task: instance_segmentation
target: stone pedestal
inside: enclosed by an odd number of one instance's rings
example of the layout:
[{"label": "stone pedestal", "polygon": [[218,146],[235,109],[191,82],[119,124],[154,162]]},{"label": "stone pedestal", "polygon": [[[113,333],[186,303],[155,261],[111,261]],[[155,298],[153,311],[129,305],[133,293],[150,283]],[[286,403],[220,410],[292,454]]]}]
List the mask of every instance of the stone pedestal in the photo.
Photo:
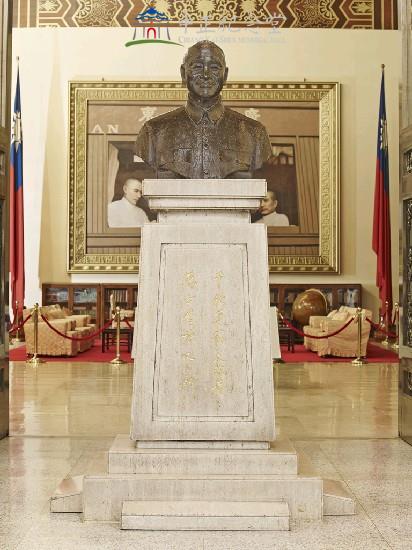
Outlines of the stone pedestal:
[{"label": "stone pedestal", "polygon": [[119,521],[124,529],[203,529],[280,530],[289,529],[289,518],[320,519],[325,512],[324,501],[334,514],[354,512],[353,500],[339,488],[334,495],[333,484],[329,484],[327,499],[323,500],[323,480],[311,472],[300,473],[296,451],[288,441],[275,441],[274,395],[270,337],[269,292],[266,227],[262,224],[250,224],[250,212],[258,208],[260,200],[267,193],[265,180],[145,180],[143,189],[151,208],[158,211],[158,224],[146,224],[142,230],[139,284],[139,303],[134,348],[135,357],[131,436],[118,436],[109,452],[109,472],[103,476],[87,476],[62,485],[51,499],[51,511],[76,511],[81,502],[73,488],[82,484],[81,510],[86,521]]},{"label": "stone pedestal", "polygon": [[146,224],[142,229],[139,284],[139,296],[131,436],[132,440],[157,441],[179,441],[235,442],[270,442],[275,436],[272,363],[270,348],[269,304],[266,227],[261,224],[251,225],[249,212],[258,209],[259,199],[267,193],[265,180],[144,180],[144,193],[151,207],[159,211],[159,224]]}]

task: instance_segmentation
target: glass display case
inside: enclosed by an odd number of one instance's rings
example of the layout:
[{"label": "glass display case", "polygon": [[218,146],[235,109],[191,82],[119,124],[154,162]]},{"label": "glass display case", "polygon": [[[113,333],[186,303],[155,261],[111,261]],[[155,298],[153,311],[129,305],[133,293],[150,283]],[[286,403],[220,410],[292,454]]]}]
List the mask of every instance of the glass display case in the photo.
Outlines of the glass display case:
[{"label": "glass display case", "polygon": [[270,284],[270,299],[271,305],[276,305],[285,316],[290,319],[292,315],[292,309],[293,303],[299,294],[311,288],[320,290],[324,295],[328,303],[328,310],[337,309],[343,305],[351,307],[358,307],[362,302],[362,288],[360,284],[312,284],[308,283],[304,284],[301,283],[297,284],[289,283],[291,284]]},{"label": "glass display case", "polygon": [[44,283],[42,286],[42,305],[50,305],[57,304],[68,309],[74,314],[88,314],[91,318],[91,322],[100,327],[110,318],[110,296],[113,295],[115,304],[123,309],[134,310],[137,304],[138,285],[125,284],[72,284]]},{"label": "glass display case", "polygon": [[43,305],[59,304],[62,307],[69,307],[69,291],[68,287],[59,287],[51,286],[46,289],[45,295],[43,299]]},{"label": "glass display case", "polygon": [[86,284],[80,285],[66,284],[49,284],[47,283],[42,285],[42,305],[51,305],[58,304],[62,308],[66,308],[74,314],[88,314],[91,318],[91,323],[100,326],[99,304],[100,284]]},{"label": "glass display case", "polygon": [[73,287],[73,304],[71,309],[74,314],[89,314],[95,323],[98,317],[97,313],[97,309],[98,303],[97,304],[98,289],[95,287],[80,287]]},{"label": "glass display case", "polygon": [[102,294],[103,298],[102,303],[102,313],[101,313],[103,321],[107,321],[110,317],[110,312],[111,308],[110,301],[110,296],[113,295],[114,304],[122,309],[130,310],[134,310],[137,304],[137,299],[138,289],[137,285],[126,285],[114,284],[112,285],[108,284],[103,286]]}]

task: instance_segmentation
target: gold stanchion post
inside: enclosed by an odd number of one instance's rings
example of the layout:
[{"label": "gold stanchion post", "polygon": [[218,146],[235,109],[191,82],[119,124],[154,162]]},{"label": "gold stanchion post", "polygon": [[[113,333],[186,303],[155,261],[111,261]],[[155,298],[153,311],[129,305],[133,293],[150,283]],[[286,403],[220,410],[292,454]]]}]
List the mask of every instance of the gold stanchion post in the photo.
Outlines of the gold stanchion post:
[{"label": "gold stanchion post", "polygon": [[120,357],[120,322],[121,324],[120,315],[120,308],[118,305],[115,310],[116,332],[116,357],[110,361],[111,364],[118,365],[126,363]]},{"label": "gold stanchion post", "polygon": [[395,331],[396,337],[394,343],[392,344],[392,348],[398,350],[399,348],[399,304],[397,301],[394,305],[395,313]]},{"label": "gold stanchion post", "polygon": [[[13,338],[12,343],[18,343],[23,341],[20,337],[20,330],[21,329],[17,328],[15,337]],[[19,302],[16,300],[15,304],[16,306],[16,320],[18,326],[20,321],[19,317],[19,313],[18,306]]]},{"label": "gold stanchion post", "polygon": [[356,316],[357,314],[358,332],[358,336],[357,357],[352,362],[353,365],[362,365],[367,364],[367,360],[366,359],[362,357],[362,308],[358,306]]},{"label": "gold stanchion post", "polygon": [[37,302],[34,307],[32,312],[34,328],[34,353],[31,358],[26,360],[26,363],[36,366],[44,362],[38,355],[38,321],[39,309],[39,305]]},{"label": "gold stanchion post", "polygon": [[[387,300],[385,303],[385,322],[384,326],[386,331],[388,332],[390,328],[390,323],[388,307],[389,309],[389,303]],[[388,334],[386,334],[384,340],[381,342],[383,346],[389,346],[390,344],[389,338]]]}]

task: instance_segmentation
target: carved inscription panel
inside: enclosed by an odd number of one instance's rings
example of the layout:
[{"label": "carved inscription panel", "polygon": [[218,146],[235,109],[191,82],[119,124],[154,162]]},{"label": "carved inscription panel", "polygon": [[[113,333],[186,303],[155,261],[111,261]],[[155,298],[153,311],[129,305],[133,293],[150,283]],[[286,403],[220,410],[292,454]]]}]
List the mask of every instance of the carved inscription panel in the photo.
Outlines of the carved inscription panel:
[{"label": "carved inscription panel", "polygon": [[247,247],[243,244],[163,244],[161,248],[159,301],[162,306],[157,325],[153,407],[153,417],[158,420],[180,421],[189,420],[228,420],[232,419],[253,420],[250,320],[247,265]]}]

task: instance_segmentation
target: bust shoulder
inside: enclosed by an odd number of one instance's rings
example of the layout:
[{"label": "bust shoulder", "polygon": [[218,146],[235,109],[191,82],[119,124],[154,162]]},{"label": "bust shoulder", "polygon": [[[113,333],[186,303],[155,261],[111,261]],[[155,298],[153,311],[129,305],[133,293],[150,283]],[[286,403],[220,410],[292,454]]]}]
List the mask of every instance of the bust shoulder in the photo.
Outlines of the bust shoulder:
[{"label": "bust shoulder", "polygon": [[180,121],[183,117],[187,118],[186,111],[184,107],[180,107],[168,112],[157,116],[151,119],[145,123],[146,128],[155,130],[155,131],[166,126],[173,125]]}]

